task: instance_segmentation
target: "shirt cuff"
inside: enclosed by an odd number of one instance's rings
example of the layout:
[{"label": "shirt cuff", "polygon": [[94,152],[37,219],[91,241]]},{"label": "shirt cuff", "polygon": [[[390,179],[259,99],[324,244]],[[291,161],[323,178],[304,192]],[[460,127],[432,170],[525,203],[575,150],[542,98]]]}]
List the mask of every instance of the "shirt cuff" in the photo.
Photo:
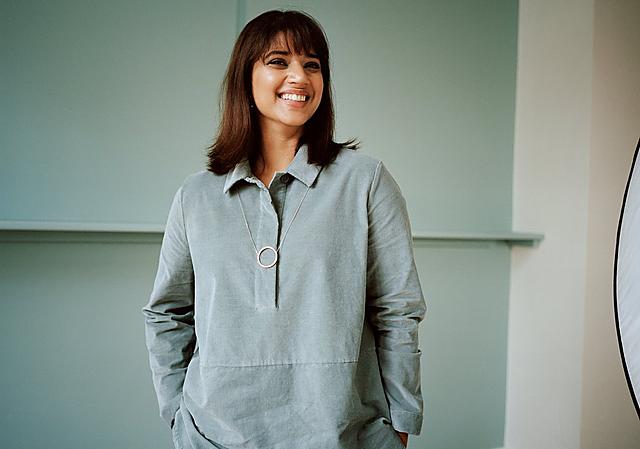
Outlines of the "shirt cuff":
[{"label": "shirt cuff", "polygon": [[397,431],[415,435],[420,435],[423,419],[423,415],[404,411],[391,409],[390,412],[392,424],[393,428]]}]

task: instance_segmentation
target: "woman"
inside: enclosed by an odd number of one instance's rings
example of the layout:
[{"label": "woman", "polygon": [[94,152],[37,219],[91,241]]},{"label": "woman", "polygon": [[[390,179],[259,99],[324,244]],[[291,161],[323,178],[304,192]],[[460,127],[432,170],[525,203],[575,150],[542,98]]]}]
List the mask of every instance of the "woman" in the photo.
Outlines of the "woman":
[{"label": "woman", "polygon": [[419,434],[422,422],[418,325],[425,315],[425,304],[415,266],[409,220],[404,199],[396,182],[381,161],[356,151],[354,142],[334,143],[328,46],[322,28],[307,14],[291,11],[269,11],[248,22],[235,44],[223,85],[223,108],[218,137],[209,150],[209,169],[188,176],[174,196],[164,235],[154,287],[147,305],[143,308],[150,361],[162,418],[170,425],[177,449],[240,448],[346,448],[373,449],[406,447],[408,433]]}]

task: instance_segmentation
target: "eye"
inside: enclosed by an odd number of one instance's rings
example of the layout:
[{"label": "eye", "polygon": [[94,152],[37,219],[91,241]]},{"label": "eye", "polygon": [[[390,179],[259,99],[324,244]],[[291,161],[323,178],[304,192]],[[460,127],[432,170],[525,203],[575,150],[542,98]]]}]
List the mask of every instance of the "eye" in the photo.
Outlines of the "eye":
[{"label": "eye", "polygon": [[315,70],[319,70],[321,65],[315,62],[311,62],[305,65],[310,68]]},{"label": "eye", "polygon": [[276,59],[271,60],[266,64],[273,64],[277,65],[286,66],[286,61],[282,59],[278,58]]}]

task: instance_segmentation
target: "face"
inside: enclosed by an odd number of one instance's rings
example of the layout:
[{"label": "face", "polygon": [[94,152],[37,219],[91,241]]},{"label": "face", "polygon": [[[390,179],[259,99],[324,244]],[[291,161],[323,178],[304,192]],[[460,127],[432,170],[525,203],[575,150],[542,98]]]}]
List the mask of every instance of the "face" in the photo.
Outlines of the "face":
[{"label": "face", "polygon": [[265,55],[254,64],[252,75],[252,91],[256,107],[260,115],[260,123],[264,132],[266,126],[271,129],[284,128],[301,131],[304,124],[313,116],[321,101],[323,89],[323,79],[321,71],[319,58],[313,55],[290,54],[280,34],[280,38]]}]

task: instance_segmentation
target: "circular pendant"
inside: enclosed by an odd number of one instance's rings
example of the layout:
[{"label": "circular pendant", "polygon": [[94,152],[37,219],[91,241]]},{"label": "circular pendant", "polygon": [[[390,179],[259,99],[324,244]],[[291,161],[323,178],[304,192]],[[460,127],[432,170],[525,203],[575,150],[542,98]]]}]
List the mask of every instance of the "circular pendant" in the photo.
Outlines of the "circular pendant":
[{"label": "circular pendant", "polygon": [[[276,249],[271,246],[266,246],[262,248],[261,248],[259,252],[257,254],[257,261],[259,265],[263,268],[270,268],[274,266],[277,262],[278,258],[278,253]],[[263,264],[262,264],[260,259],[262,254],[265,250],[269,250],[273,251],[274,255],[274,261],[267,265]]]}]

